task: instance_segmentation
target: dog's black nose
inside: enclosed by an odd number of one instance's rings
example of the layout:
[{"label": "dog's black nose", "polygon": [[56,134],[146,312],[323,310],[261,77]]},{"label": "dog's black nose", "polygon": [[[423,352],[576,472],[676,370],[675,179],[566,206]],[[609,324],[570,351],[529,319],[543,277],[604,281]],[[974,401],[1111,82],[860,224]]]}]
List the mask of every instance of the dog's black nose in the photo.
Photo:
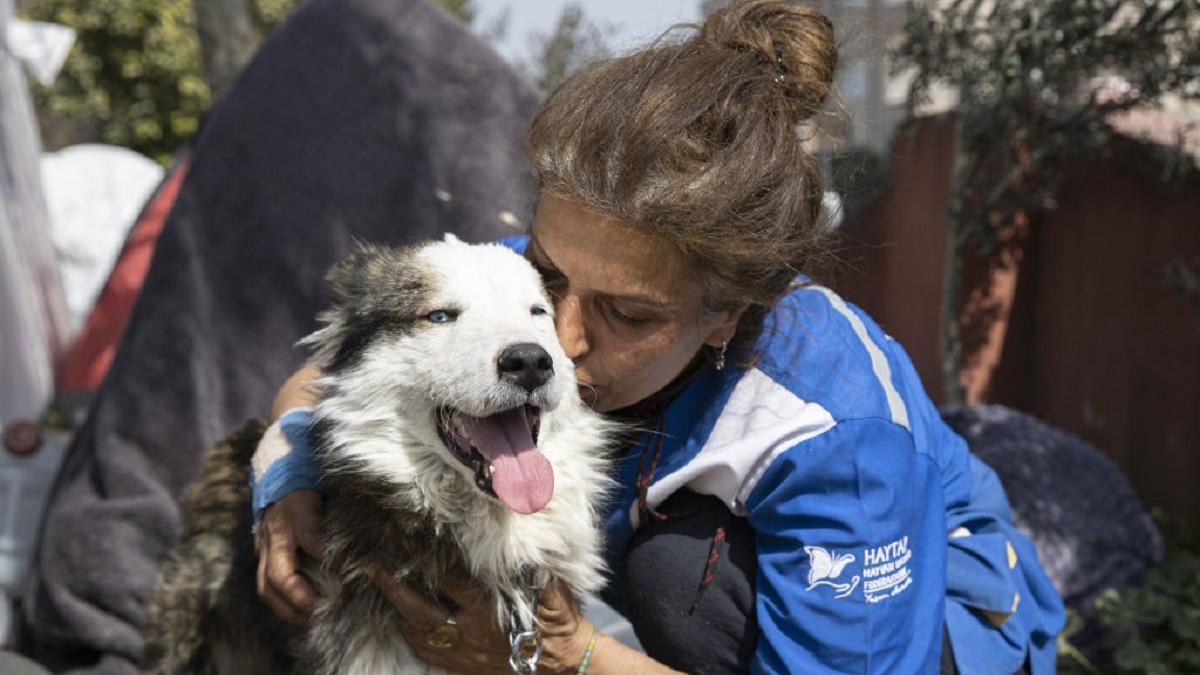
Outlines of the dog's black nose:
[{"label": "dog's black nose", "polygon": [[518,343],[505,348],[501,353],[497,362],[498,373],[501,380],[517,385],[530,392],[548,382],[554,372],[552,358],[540,345],[533,343]]}]

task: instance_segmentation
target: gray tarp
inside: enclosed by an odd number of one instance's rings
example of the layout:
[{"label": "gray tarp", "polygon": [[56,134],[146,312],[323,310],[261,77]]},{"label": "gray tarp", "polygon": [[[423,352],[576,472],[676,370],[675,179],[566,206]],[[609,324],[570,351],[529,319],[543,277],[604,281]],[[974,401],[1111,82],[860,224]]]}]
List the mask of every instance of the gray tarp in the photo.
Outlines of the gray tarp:
[{"label": "gray tarp", "polygon": [[62,295],[39,174],[40,147],[38,130],[21,65],[4,43],[13,8],[12,0],[0,0],[0,428],[18,418],[37,418],[52,393],[54,360],[67,338],[67,318],[65,301]]},{"label": "gray tarp", "polygon": [[303,6],[265,45],[227,97],[214,109],[195,145],[192,167],[161,238],[140,299],[112,368],[66,460],[46,516],[33,583],[26,596],[28,631],[24,647],[57,670],[100,673],[133,673],[142,648],[143,602],[153,585],[157,561],[181,530],[176,495],[197,473],[202,450],[238,422],[266,411],[279,384],[303,359],[292,343],[315,327],[314,316],[328,299],[322,272],[349,249],[354,238],[397,244],[452,231],[471,241],[513,233],[511,214],[527,219],[532,196],[523,156],[524,131],[537,99],[536,91],[448,14],[414,0],[314,0]]},{"label": "gray tarp", "polygon": [[[38,168],[40,149],[38,131],[22,66],[6,40],[13,15],[13,0],[0,0],[0,432],[17,420],[36,420],[53,393],[53,364],[67,336],[67,316]],[[19,592],[29,554],[33,524],[19,517],[36,511],[40,494],[53,470],[53,456],[45,452],[32,458],[15,456],[0,450],[0,642],[8,642],[11,626],[10,596]]]}]

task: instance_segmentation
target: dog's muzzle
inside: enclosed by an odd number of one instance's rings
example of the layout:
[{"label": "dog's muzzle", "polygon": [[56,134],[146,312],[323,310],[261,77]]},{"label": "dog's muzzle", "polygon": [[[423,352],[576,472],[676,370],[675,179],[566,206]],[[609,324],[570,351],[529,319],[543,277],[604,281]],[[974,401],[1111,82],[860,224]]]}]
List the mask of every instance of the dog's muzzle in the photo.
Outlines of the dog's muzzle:
[{"label": "dog's muzzle", "polygon": [[437,425],[442,441],[457,460],[473,472],[475,483],[480,490],[494,497],[518,513],[529,514],[542,509],[553,495],[554,483],[553,467],[536,446],[540,424],[540,409],[530,405],[520,406],[481,417],[474,417],[448,407],[439,408],[436,413]]},{"label": "dog's muzzle", "polygon": [[505,348],[500,354],[497,360],[497,369],[500,380],[517,386],[530,393],[549,382],[554,373],[552,357],[544,348],[535,343],[518,343]]}]

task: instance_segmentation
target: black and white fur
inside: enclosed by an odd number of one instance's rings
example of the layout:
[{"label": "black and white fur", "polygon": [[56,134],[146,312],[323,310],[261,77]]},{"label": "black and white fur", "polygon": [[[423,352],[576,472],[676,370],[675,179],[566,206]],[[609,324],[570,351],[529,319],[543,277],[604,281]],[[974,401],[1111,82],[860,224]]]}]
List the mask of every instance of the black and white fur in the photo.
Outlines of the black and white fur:
[{"label": "black and white fur", "polygon": [[[203,480],[184,495],[189,533],[165,561],[149,614],[147,672],[381,674],[431,671],[414,657],[398,631],[396,612],[371,583],[370,575],[380,569],[433,590],[450,568],[463,567],[492,595],[502,626],[512,611],[528,625],[536,613],[524,586],[531,571],[539,584],[558,579],[577,595],[593,594],[603,582],[596,508],[606,485],[604,454],[610,429],[579,400],[572,364],[556,341],[551,304],[534,269],[518,255],[499,245],[468,245],[450,237],[445,241],[407,249],[363,247],[329,273],[339,301],[323,318],[327,325],[304,341],[315,348],[314,361],[327,373],[315,412],[316,458],[324,495],[325,561],[313,575],[321,597],[305,630],[290,629],[270,614],[256,597],[245,482],[249,454],[263,428],[242,429],[207,457]],[[538,414],[537,447],[554,468],[554,493],[547,506],[531,514],[517,514],[488,491],[488,468],[470,464],[448,446],[446,428],[459,412],[479,417],[525,405]],[[499,356],[514,345],[539,346],[553,363],[544,383],[515,383],[496,366]]]}]

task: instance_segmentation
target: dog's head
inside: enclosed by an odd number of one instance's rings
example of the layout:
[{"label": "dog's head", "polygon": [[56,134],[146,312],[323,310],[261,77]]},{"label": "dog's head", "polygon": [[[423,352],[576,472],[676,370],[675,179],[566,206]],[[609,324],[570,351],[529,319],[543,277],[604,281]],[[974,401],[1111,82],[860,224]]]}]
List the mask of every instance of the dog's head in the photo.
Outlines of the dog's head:
[{"label": "dog's head", "polygon": [[315,361],[327,372],[326,391],[318,415],[337,426],[337,444],[371,469],[404,480],[406,472],[427,470],[434,458],[455,469],[478,489],[519,513],[537,512],[549,502],[555,488],[553,463],[538,446],[539,435],[560,408],[581,409],[572,364],[559,345],[554,328],[553,307],[535,270],[520,256],[500,245],[470,245],[449,237],[444,241],[403,249],[363,246],[331,270],[329,277],[339,301],[321,318],[328,324],[305,340],[316,348]]}]

